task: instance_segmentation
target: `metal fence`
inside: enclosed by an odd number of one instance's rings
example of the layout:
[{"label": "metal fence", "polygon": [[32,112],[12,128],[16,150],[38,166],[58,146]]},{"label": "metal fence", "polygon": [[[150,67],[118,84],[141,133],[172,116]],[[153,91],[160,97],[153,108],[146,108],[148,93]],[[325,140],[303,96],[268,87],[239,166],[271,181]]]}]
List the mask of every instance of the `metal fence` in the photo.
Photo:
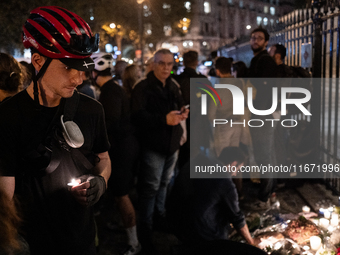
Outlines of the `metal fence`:
[{"label": "metal fence", "polygon": [[[339,64],[340,54],[339,50],[340,48],[340,14],[339,9],[334,7],[328,8],[316,8],[301,10],[297,10],[281,18],[276,30],[272,32],[271,40],[271,44],[281,42],[287,49],[287,57],[285,61],[287,65],[301,65],[302,58],[305,52],[302,52],[302,44],[309,42],[313,45],[313,52],[312,59],[314,60],[312,69],[313,73],[313,77],[330,78],[334,79],[321,79],[321,84],[314,84],[313,91],[314,96],[311,103],[313,116],[318,118],[315,122],[315,128],[319,129],[318,133],[320,138],[320,163],[329,164],[330,169],[340,163],[340,141],[338,120],[339,122],[339,78],[339,74],[340,68]],[[340,174],[333,171],[325,173],[324,178],[327,184],[340,194]],[[319,25],[319,31],[316,30]]]},{"label": "metal fence", "polygon": [[[316,137],[320,137],[318,144],[320,159],[320,164],[328,164],[333,167],[337,164],[340,164],[340,137],[339,115],[340,109],[339,98],[340,64],[340,12],[338,7],[335,7],[335,2],[330,1],[326,2],[318,1],[314,1],[313,8],[301,10],[296,10],[280,18],[279,21],[270,33],[270,37],[269,46],[278,43],[284,44],[287,49],[287,56],[284,63],[291,66],[300,66],[305,53],[307,52],[302,52],[302,43],[311,43],[313,47],[312,54],[313,65],[310,69],[314,77],[324,78],[318,84],[313,84],[313,94],[311,102],[312,117],[311,124],[315,130]],[[324,174],[324,179],[331,189],[340,194],[340,173],[332,172],[328,172]],[[238,61],[237,56],[244,54],[246,48],[250,50],[250,43],[243,43],[240,47],[233,45],[224,49],[228,56],[235,57]],[[299,119],[303,119],[305,117],[299,116],[294,116]]]}]

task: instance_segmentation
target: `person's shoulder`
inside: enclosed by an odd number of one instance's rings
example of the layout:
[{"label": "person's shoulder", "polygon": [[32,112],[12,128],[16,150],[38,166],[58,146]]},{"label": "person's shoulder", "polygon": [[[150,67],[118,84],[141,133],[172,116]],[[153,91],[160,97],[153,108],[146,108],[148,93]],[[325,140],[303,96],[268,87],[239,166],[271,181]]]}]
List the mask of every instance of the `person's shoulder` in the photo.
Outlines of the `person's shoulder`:
[{"label": "person's shoulder", "polygon": [[[0,112],[7,112],[10,110],[19,109],[22,105],[23,102],[27,101],[29,100],[27,100],[29,96],[25,90],[23,91],[22,91],[4,101],[0,103]],[[1,116],[3,116],[2,114]]]},{"label": "person's shoulder", "polygon": [[87,95],[81,93],[77,93],[79,94],[79,104],[78,109],[82,109],[83,108],[87,110],[85,111],[96,111],[100,110],[102,106],[100,102],[93,98]]},{"label": "person's shoulder", "polygon": [[150,78],[149,80],[148,77],[146,77],[141,79],[134,85],[133,90],[142,90],[146,88],[148,86]]}]

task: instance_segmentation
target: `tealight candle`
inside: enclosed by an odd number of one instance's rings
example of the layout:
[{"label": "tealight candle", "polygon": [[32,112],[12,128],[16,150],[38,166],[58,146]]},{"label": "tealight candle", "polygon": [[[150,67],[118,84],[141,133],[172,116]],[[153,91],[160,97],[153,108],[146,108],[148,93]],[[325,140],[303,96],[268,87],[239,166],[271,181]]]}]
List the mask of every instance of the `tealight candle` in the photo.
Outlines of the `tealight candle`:
[{"label": "tealight candle", "polygon": [[303,206],[302,208],[302,212],[305,213],[309,213],[310,211],[310,207],[307,206]]},{"label": "tealight candle", "polygon": [[327,220],[328,219],[331,217],[331,214],[329,210],[324,210],[324,216]]},{"label": "tealight candle", "polygon": [[316,251],[320,248],[321,244],[321,238],[317,236],[313,236],[311,237],[310,238],[310,245],[312,250]]},{"label": "tealight candle", "polygon": [[329,225],[329,220],[324,218],[321,218],[319,221],[319,225],[324,228],[325,228],[326,230]]},{"label": "tealight candle", "polygon": [[79,185],[79,181],[75,180],[77,179],[72,179],[70,183],[67,184],[67,185],[72,187],[75,186]]}]

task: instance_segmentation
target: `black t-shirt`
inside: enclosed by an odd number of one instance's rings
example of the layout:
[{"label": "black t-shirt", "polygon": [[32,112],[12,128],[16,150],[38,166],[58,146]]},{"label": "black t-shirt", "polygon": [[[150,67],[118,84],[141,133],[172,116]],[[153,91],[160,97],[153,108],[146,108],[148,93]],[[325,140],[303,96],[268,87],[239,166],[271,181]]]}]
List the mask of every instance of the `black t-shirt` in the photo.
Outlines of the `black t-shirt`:
[{"label": "black t-shirt", "polygon": [[[0,123],[0,174],[6,176],[15,176],[15,194],[19,200],[23,213],[23,220],[22,229],[23,235],[30,245],[32,254],[89,254],[89,246],[93,244],[95,235],[92,208],[86,208],[77,203],[71,195],[67,185],[72,179],[92,172],[81,165],[78,160],[73,158],[69,152],[64,149],[59,150],[61,160],[56,170],[49,174],[39,171],[41,160],[39,156],[45,142],[48,128],[53,119],[59,125],[61,116],[54,116],[61,111],[58,107],[50,108],[41,106],[37,108],[32,99],[25,90],[0,105],[0,115],[2,119]],[[105,126],[103,109],[99,103],[87,96],[80,94],[78,107],[73,121],[78,125],[83,134],[85,141],[80,150],[93,164],[94,154],[108,151],[109,145]]]}]

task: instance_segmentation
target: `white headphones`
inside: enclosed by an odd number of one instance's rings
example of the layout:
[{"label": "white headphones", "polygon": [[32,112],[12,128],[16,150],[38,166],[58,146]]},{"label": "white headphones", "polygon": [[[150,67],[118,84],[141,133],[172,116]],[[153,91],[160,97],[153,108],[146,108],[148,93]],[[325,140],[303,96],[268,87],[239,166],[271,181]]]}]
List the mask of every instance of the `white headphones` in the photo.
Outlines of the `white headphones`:
[{"label": "white headphones", "polygon": [[84,143],[84,137],[80,129],[76,123],[72,121],[68,121],[64,122],[63,119],[64,115],[61,115],[62,133],[65,140],[70,147],[75,148],[80,148]]}]

